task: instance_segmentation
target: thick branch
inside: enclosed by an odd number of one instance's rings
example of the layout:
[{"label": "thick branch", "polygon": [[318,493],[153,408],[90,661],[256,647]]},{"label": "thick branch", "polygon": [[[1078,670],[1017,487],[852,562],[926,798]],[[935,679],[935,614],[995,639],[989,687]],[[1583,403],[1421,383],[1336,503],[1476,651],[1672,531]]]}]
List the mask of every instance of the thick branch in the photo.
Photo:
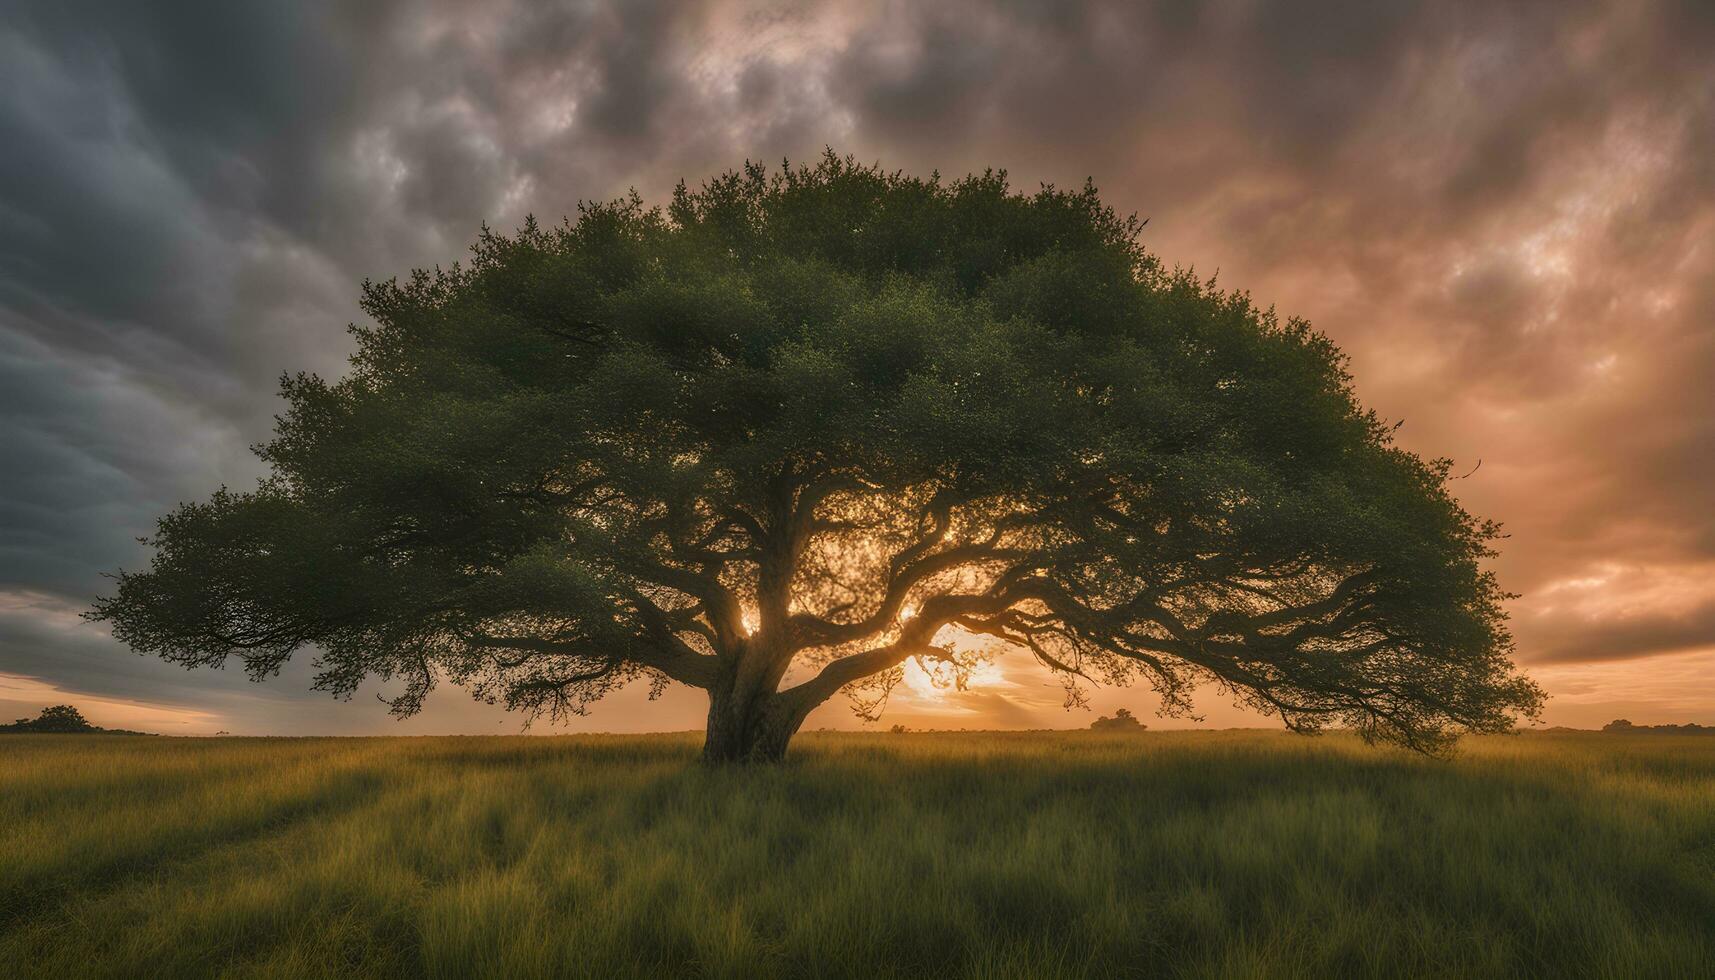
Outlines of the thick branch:
[{"label": "thick branch", "polygon": [[807,702],[811,707],[820,703],[848,684],[903,663],[909,657],[932,649],[932,640],[942,627],[965,616],[994,614],[1021,600],[1015,592],[1019,585],[1004,579],[982,594],[943,594],[925,601],[919,613],[905,624],[898,639],[892,643],[831,661],[814,677],[784,692],[785,696]]},{"label": "thick branch", "polygon": [[790,618],[793,650],[816,646],[831,646],[854,641],[881,632],[895,621],[913,589],[934,576],[966,566],[1029,558],[1031,553],[1023,550],[998,548],[988,543],[973,543],[958,546],[904,563],[896,560],[885,593],[878,607],[867,617],[851,623],[837,623],[809,613],[799,613]]}]

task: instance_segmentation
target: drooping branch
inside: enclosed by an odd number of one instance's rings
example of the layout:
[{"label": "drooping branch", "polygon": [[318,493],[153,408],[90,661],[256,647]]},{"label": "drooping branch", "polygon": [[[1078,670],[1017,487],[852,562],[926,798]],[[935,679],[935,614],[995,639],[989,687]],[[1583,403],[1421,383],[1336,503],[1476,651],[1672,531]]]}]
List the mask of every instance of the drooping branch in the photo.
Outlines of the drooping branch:
[{"label": "drooping branch", "polygon": [[[1172,704],[1181,700],[1185,679],[1174,663],[1190,665],[1236,691],[1252,691],[1283,715],[1301,722],[1308,715],[1373,710],[1374,695],[1354,688],[1332,688],[1336,704],[1294,696],[1293,691],[1316,689],[1311,679],[1289,665],[1341,658],[1354,663],[1384,652],[1396,639],[1365,635],[1376,574],[1367,570],[1336,579],[1328,574],[1282,578],[1291,588],[1240,583],[1261,607],[1247,611],[1226,603],[1197,620],[1187,621],[1174,607],[1197,608],[1180,597],[1195,592],[1180,581],[1178,590],[1140,585],[1128,599],[1099,605],[1069,589],[1064,575],[1042,574],[1041,562],[1025,561],[1023,553],[981,545],[957,545],[929,554],[922,536],[900,554],[914,557],[902,563],[895,558],[887,592],[876,612],[854,623],[835,623],[808,614],[794,617],[804,639],[831,644],[883,632],[894,623],[913,588],[942,572],[965,563],[1014,561],[987,589],[975,594],[949,593],[925,597],[916,616],[903,622],[894,641],[831,660],[814,677],[788,692],[793,698],[823,699],[843,687],[929,651],[936,633],[947,624],[1022,648],[1053,671],[1090,680],[1090,658],[1120,658],[1145,668]],[[1233,583],[1201,582],[1199,588],[1209,590]],[[1369,642],[1337,644],[1358,634]],[[1317,592],[1314,582],[1335,582]],[[1316,678],[1326,690],[1326,677]]]},{"label": "drooping branch", "polygon": [[711,686],[717,668],[712,657],[698,653],[682,642],[657,630],[650,630],[651,638],[640,637],[629,643],[615,640],[586,638],[570,641],[561,641],[533,635],[510,636],[476,632],[461,638],[471,647],[485,650],[514,652],[517,656],[496,662],[503,669],[522,667],[533,659],[546,657],[573,658],[590,661],[617,658],[655,670],[681,683],[704,688]]}]

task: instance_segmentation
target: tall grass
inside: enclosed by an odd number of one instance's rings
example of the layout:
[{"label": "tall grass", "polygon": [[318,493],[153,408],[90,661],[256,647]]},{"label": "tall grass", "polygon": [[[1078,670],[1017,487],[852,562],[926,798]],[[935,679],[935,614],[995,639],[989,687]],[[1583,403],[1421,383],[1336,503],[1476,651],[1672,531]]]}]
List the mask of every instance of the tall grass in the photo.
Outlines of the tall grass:
[{"label": "tall grass", "polygon": [[88,736],[14,736],[0,742],[0,973],[25,976],[778,976],[1171,977],[1484,976],[1715,977],[1715,738],[1567,734],[1468,740],[1450,763],[1368,748],[1345,738],[1238,733],[802,735],[784,767],[714,770],[697,766],[692,736],[419,739],[181,740]]}]

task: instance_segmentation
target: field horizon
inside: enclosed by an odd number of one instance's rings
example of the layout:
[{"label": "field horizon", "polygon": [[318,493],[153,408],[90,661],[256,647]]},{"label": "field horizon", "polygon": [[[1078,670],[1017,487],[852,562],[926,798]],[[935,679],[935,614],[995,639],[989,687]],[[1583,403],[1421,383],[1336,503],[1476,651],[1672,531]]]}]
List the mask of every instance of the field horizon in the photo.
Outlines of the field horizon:
[{"label": "field horizon", "polygon": [[[703,738],[702,727],[673,728],[645,731],[602,730],[568,731],[527,727],[511,732],[409,732],[397,734],[378,732],[277,733],[273,732],[161,732],[93,727],[86,731],[37,733],[0,724],[0,735],[49,734],[123,736],[194,740],[223,739],[419,739],[454,738],[639,738],[668,737]],[[1062,727],[946,727],[906,726],[896,732],[883,722],[861,728],[805,727],[800,734],[836,735],[860,738],[908,735],[1066,735],[1093,732],[1090,724]],[[1250,725],[1168,727],[1145,721],[1140,727],[1116,733],[1123,736],[1129,734],[1252,733],[1266,735],[1290,734],[1278,726]],[[1615,734],[1600,727],[1538,724],[1520,727],[1500,738],[1564,734]],[[1705,726],[1694,722],[1631,726],[1627,731],[1632,734],[1715,734],[1715,725]],[[1348,736],[1355,734],[1340,725],[1330,725],[1322,734],[1296,737]],[[1377,744],[1377,750],[1393,751],[1393,747]]]},{"label": "field horizon", "polygon": [[1311,738],[1239,728],[1233,731],[802,733],[783,765],[718,768],[697,763],[698,734],[282,737],[13,736],[0,751],[0,962],[27,964],[25,976],[948,976],[1027,977],[1089,975],[1187,977],[1479,975],[1698,976],[1715,970],[1715,742],[1691,736],[1551,732],[1467,738],[1446,761],[1365,745],[1345,733]]},{"label": "field horizon", "polygon": [[[387,740],[541,738],[647,739],[661,737],[702,739],[704,732],[699,728],[675,728],[639,732],[598,730],[577,732],[525,730],[503,733],[296,733],[181,733],[99,729],[88,732],[60,733],[76,738],[96,735],[115,738],[136,737],[175,740]],[[869,729],[850,729],[826,727],[803,729],[798,737],[813,735],[894,738],[904,735],[993,735],[997,736],[1093,734],[1088,725],[1079,727],[1005,728],[946,728],[910,727],[899,733],[884,727]],[[1194,727],[1172,728],[1148,726],[1141,730],[1112,736],[1180,734],[1221,734],[1244,733],[1283,735],[1309,739],[1355,736],[1349,729],[1331,727],[1319,735],[1297,735],[1278,728],[1237,725],[1225,727]],[[1511,734],[1496,736],[1465,736],[1507,738],[1562,734],[1605,734],[1602,729],[1557,725],[1519,729]],[[1379,751],[1407,751],[1379,744],[1372,747]],[[40,735],[32,732],[4,732],[8,735]]]}]

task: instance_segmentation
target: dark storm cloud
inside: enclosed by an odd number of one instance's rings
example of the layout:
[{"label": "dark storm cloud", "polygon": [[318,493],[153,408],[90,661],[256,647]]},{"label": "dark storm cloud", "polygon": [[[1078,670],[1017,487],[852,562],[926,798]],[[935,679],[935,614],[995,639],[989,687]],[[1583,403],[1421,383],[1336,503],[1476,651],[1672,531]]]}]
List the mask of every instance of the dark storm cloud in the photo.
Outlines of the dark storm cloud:
[{"label": "dark storm cloud", "polygon": [[1537,659],[1546,663],[1625,659],[1715,647],[1715,600],[1676,614],[1658,613],[1597,619],[1569,616],[1550,621],[1539,633],[1544,653]]},{"label": "dark storm cloud", "polygon": [[[458,259],[481,222],[510,228],[532,211],[550,220],[635,185],[651,198],[745,159],[805,158],[826,144],[912,171],[1009,168],[1020,186],[1095,178],[1111,202],[1150,217],[1149,246],[1315,322],[1351,353],[1360,396],[1403,428],[1410,449],[1486,464],[1459,488],[1468,505],[1513,530],[1497,570],[1519,592],[1520,657],[1569,662],[1711,645],[1697,613],[1715,568],[1715,248],[1715,7],[1703,2],[1228,2],[666,3],[44,3],[13,3],[0,18],[0,405],[0,589],[79,605],[102,586],[97,572],[141,560],[132,539],[175,502],[257,475],[245,446],[266,436],[281,370],[339,371],[358,281]],[[101,639],[56,648],[52,632],[25,639],[14,622],[0,670],[93,686]],[[1596,568],[1623,601],[1574,611],[1580,638],[1536,615]],[[165,690],[123,669],[103,692]],[[1674,603],[1649,607],[1664,580],[1680,582]],[[205,681],[174,672],[192,701]]]},{"label": "dark storm cloud", "polygon": [[[438,11],[396,12],[359,23],[304,5],[60,3],[22,7],[4,24],[0,70],[0,178],[6,190],[0,208],[0,367],[7,424],[0,445],[10,463],[0,481],[0,583],[76,594],[94,591],[96,571],[136,557],[129,540],[175,500],[206,494],[215,475],[241,483],[255,473],[243,447],[266,433],[274,378],[285,369],[337,370],[357,279],[455,259],[484,218],[507,218],[504,196],[520,179],[511,113],[528,112],[506,73],[513,51],[473,47],[458,22],[433,30]],[[625,17],[597,33],[614,43],[577,74],[605,92],[594,132],[641,134],[666,83],[640,95],[633,56],[649,56],[660,24],[629,6]],[[580,195],[606,195],[612,188],[598,183],[573,190],[564,210]]]},{"label": "dark storm cloud", "polygon": [[39,605],[0,610],[0,673],[42,676],[40,660],[45,654],[53,656],[53,670],[46,673],[56,684],[98,697],[120,697],[169,706],[197,705],[235,694],[296,701],[287,690],[249,684],[239,668],[199,673],[193,686],[187,690],[185,669],[116,649],[109,638],[76,622],[75,612],[46,600]]}]

